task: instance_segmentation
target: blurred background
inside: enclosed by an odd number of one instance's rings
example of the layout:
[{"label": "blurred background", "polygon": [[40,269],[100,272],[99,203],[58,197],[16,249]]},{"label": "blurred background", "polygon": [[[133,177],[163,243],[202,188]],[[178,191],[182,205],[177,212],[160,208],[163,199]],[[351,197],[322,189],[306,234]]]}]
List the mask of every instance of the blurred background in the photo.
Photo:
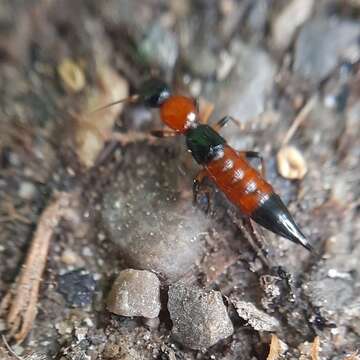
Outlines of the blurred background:
[{"label": "blurred background", "polygon": [[[18,345],[1,343],[0,359],[14,359],[13,351],[24,359],[281,359],[355,359],[360,342],[360,224],[359,220],[360,90],[360,0],[104,0],[0,0],[0,298],[12,288],[28,252],[38,253],[35,268],[45,267],[39,294],[32,303],[38,311]],[[212,211],[205,215],[206,198],[200,198],[196,207],[192,206],[192,180],[198,169],[186,152],[182,139],[153,140],[148,131],[161,128],[158,111],[152,111],[139,104],[123,104],[92,114],[94,109],[135,93],[142,82],[154,75],[168,82],[175,92],[198,98],[203,109],[215,106],[210,123],[228,114],[238,119],[239,124],[229,124],[221,133],[237,149],[261,151],[267,166],[266,178],[272,183],[317,251],[313,254],[258,228],[267,261],[262,259],[237,220],[242,218],[220,194],[215,192]],[[154,319],[110,314],[104,304],[118,271],[129,268],[156,272],[161,284],[161,313]],[[70,196],[71,217],[53,231],[48,253],[42,254],[30,246],[45,209],[65,193]],[[206,302],[197,304],[198,295],[186,292],[193,288],[219,291],[217,301],[228,310],[215,316],[216,330],[212,329]],[[179,317],[188,325],[195,317],[167,304],[179,302],[184,294],[198,307],[203,326],[183,332],[174,325]],[[20,326],[9,319],[9,304],[3,307],[0,329],[3,333]],[[178,280],[186,284],[186,291],[173,286]],[[271,342],[271,332],[282,342]],[[141,293],[141,286],[134,286],[135,295]],[[138,311],[145,315],[148,303]],[[20,315],[20,323],[26,323],[26,315]],[[239,304],[249,307],[241,313]]]}]

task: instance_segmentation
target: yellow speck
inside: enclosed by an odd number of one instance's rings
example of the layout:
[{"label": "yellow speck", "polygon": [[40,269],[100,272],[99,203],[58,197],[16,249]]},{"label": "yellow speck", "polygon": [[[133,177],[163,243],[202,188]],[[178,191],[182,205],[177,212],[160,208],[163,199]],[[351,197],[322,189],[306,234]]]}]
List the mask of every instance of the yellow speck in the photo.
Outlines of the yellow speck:
[{"label": "yellow speck", "polygon": [[277,155],[277,165],[280,175],[287,179],[296,180],[303,179],[308,169],[305,160],[303,156],[299,150],[292,146],[285,146],[280,149]]},{"label": "yellow speck", "polygon": [[58,67],[58,71],[60,78],[61,78],[66,89],[67,90],[73,93],[79,92],[84,88],[85,84],[85,76],[83,71],[81,67],[77,63],[70,59],[64,59]]}]

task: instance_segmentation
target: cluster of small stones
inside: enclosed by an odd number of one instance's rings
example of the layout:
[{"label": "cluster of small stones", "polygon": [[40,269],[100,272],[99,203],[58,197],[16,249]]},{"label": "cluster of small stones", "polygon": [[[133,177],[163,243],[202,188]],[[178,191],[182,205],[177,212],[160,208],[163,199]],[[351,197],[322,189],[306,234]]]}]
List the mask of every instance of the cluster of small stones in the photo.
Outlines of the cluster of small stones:
[{"label": "cluster of small stones", "polygon": [[[222,298],[222,294],[218,291],[207,290],[177,282],[169,287],[167,308],[173,324],[172,332],[175,340],[189,348],[198,350],[207,348],[232,335],[234,330],[233,326]],[[114,314],[131,317],[138,316],[149,318],[157,318],[161,310],[160,289],[161,285],[157,276],[150,271],[142,270],[127,269],[121,271],[114,282],[107,301],[107,309]],[[235,306],[240,316],[247,319],[250,326],[261,331],[273,331],[278,325],[277,321],[265,313],[257,309],[251,304],[247,304],[246,316],[240,309],[240,302],[236,302]]]}]

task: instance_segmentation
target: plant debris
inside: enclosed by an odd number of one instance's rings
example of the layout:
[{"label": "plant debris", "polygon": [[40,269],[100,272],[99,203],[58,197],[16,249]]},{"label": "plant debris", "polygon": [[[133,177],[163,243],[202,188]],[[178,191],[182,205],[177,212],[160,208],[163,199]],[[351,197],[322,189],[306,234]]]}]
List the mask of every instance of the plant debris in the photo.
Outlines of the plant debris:
[{"label": "plant debris", "polygon": [[306,174],[308,170],[305,160],[303,156],[299,150],[292,146],[285,146],[280,149],[277,155],[277,160],[278,170],[281,176],[287,179],[294,180],[299,180],[303,179]]}]

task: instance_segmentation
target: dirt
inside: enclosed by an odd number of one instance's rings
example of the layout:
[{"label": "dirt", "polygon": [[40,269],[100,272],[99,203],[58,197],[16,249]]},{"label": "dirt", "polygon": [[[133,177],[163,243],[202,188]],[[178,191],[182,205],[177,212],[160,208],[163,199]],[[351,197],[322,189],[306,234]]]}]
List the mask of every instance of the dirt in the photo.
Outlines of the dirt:
[{"label": "dirt", "polygon": [[[286,344],[284,359],[310,358],[311,345],[317,335],[320,341],[319,359],[343,359],[360,348],[360,292],[359,158],[360,159],[360,45],[352,37],[360,19],[360,7],[357,1],[318,1],[284,48],[277,48],[273,40],[272,26],[287,4],[283,1],[5,1],[0,2],[0,298],[10,290],[21,269],[42,213],[60,191],[73,194],[81,201],[75,210],[82,222],[75,226],[64,221],[54,229],[38,299],[38,313],[27,339],[20,345],[10,341],[12,348],[22,359],[267,359],[271,340],[269,333],[258,332],[237,315],[227,296],[251,303],[278,320],[280,325],[275,335]],[[312,253],[257,227],[266,262],[250,243],[239,213],[214,189],[210,211],[205,217],[203,209],[205,199],[199,199],[196,210],[186,210],[192,201],[192,180],[198,168],[191,160],[181,139],[152,139],[127,135],[161,128],[157,111],[151,111],[138,104],[127,104],[122,111],[107,112],[107,137],[112,129],[123,134],[122,141],[106,141],[97,132],[102,118],[100,111],[91,125],[85,121],[90,111],[113,100],[112,86],[134,94],[140,83],[151,75],[159,75],[171,84],[173,89],[216,105],[212,122],[229,113],[240,120],[241,126],[230,124],[222,132],[235,148],[261,151],[266,163],[266,176],[284,200],[316,250]],[[159,215],[159,228],[154,220],[155,234],[167,239],[165,219],[186,219],[196,225],[200,219],[206,228],[196,244],[193,265],[171,270],[175,277],[167,278],[161,264],[162,310],[157,321],[112,315],[106,310],[105,301],[115,276],[121,270],[136,265],[147,270],[139,250],[137,260],[132,249],[122,249],[134,232],[145,242],[149,225],[141,204],[149,198],[166,198],[166,216],[151,203],[154,218]],[[166,308],[168,284],[180,279],[187,283],[221,291],[234,326],[234,334],[210,348],[198,351],[183,346],[172,338],[170,317]],[[312,61],[311,56],[296,55],[299,33],[315,18],[342,20],[336,23],[350,48],[341,48],[341,56],[329,46],[327,56],[334,56],[324,77],[308,78],[293,68],[294,61]],[[293,121],[309,100],[315,99],[311,110],[288,142],[299,150],[308,172],[297,181],[284,178],[278,173],[276,156]],[[119,232],[123,238],[115,239],[114,231],[109,230],[103,201],[116,195],[112,191],[120,184],[119,199],[134,205],[136,212],[124,216],[133,228]],[[78,129],[85,129],[96,145],[90,151],[99,151],[84,162],[79,154]],[[82,291],[78,302],[72,293],[72,302],[64,294],[65,285],[80,284]],[[152,173],[143,197],[139,195],[149,167],[163,169],[158,175]],[[119,76],[105,80],[101,77],[103,67],[115,72]],[[84,274],[89,286],[81,285],[83,277],[74,278],[70,284],[66,284],[69,275]],[[11,356],[4,342],[0,345],[0,357]],[[58,70],[65,60],[71,77]],[[0,330],[7,335],[5,316],[0,320]],[[307,64],[297,65],[301,69],[311,69]]]}]

